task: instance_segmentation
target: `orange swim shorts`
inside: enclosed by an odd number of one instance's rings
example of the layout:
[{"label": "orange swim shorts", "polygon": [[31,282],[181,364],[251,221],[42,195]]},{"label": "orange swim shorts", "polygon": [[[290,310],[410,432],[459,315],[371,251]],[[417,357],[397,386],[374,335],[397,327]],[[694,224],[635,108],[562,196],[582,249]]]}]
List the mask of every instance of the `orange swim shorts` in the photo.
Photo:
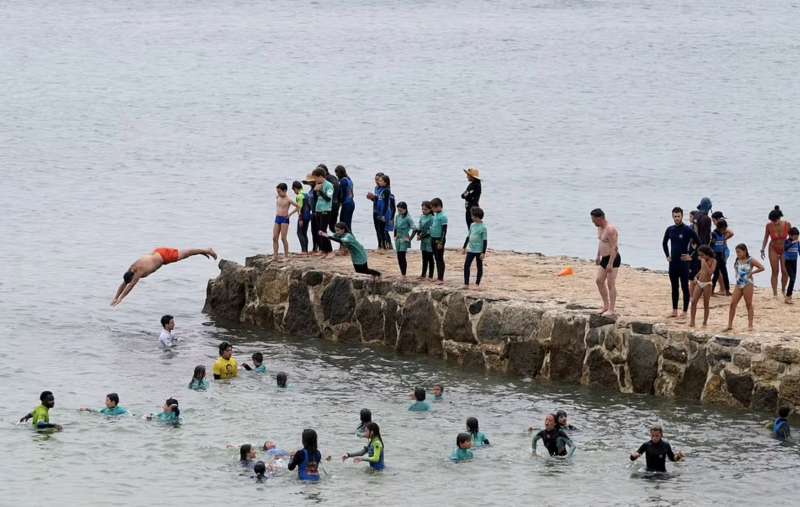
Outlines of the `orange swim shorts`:
[{"label": "orange swim shorts", "polygon": [[156,248],[152,253],[158,254],[162,259],[164,264],[168,264],[176,262],[180,259],[180,253],[178,249],[172,248]]}]

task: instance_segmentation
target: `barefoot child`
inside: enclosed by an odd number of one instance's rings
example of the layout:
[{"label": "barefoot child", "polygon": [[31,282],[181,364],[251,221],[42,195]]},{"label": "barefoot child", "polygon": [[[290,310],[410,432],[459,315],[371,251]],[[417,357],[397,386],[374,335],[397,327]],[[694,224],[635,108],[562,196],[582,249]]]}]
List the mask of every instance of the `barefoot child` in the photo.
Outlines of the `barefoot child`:
[{"label": "barefoot child", "polygon": [[434,215],[430,231],[434,254],[437,274],[437,283],[441,284],[444,283],[445,265],[445,249],[448,220],[447,214],[443,210],[443,201],[438,197],[431,200],[431,204]]},{"label": "barefoot child", "polygon": [[420,247],[422,259],[422,273],[418,279],[433,278],[434,268],[435,263],[434,259],[433,246],[430,234],[430,229],[432,225],[433,217],[433,213],[430,201],[423,201],[421,205],[421,215],[419,219],[417,231],[417,237],[421,242]]},{"label": "barefoot child", "polygon": [[297,213],[298,217],[296,231],[302,254],[308,254],[308,232],[311,219],[311,207],[312,201],[303,190],[302,184],[299,180],[292,183],[292,189],[295,194],[295,208],[289,214],[290,218],[292,214]]},{"label": "barefoot child", "polygon": [[408,214],[407,203],[401,202],[396,205],[397,211],[397,215],[395,216],[394,231],[394,235],[396,247],[396,253],[402,277],[406,278],[407,264],[406,253],[410,247],[415,231],[415,226],[413,220]]},{"label": "barefoot child", "polygon": [[729,228],[724,216],[720,213],[719,217],[714,220],[716,226],[715,230],[711,232],[711,242],[717,263],[715,272],[712,281],[712,295],[713,295],[716,284],[721,278],[720,293],[729,296],[731,295],[727,267],[726,263],[728,254],[727,240],[735,235]]},{"label": "barefoot child", "polygon": [[698,303],[701,297],[703,298],[704,312],[703,327],[708,324],[710,298],[712,290],[712,279],[713,275],[716,271],[716,260],[713,250],[707,245],[701,245],[698,249],[698,253],[700,265],[699,271],[694,280],[693,291],[691,299],[691,308],[690,327],[694,327]]},{"label": "barefoot child", "polygon": [[483,275],[483,261],[487,247],[487,230],[483,221],[484,213],[482,209],[474,206],[471,210],[471,216],[472,222],[469,228],[469,232],[461,252],[466,254],[464,269],[464,287],[468,289],[472,262],[476,261],[477,267],[476,286],[479,286]]},{"label": "barefoot child", "polygon": [[279,183],[276,188],[277,197],[276,198],[276,213],[275,222],[273,228],[273,258],[278,261],[279,251],[279,239],[283,243],[284,251],[284,255],[287,259],[289,255],[289,248],[287,236],[290,222],[289,217],[290,206],[294,208],[293,212],[297,212],[297,204],[288,197],[287,192],[288,188],[286,183]]},{"label": "barefoot child", "polygon": [[730,305],[728,327],[723,331],[731,331],[733,328],[733,322],[739,301],[744,297],[748,314],[748,330],[752,331],[754,317],[753,300],[754,288],[752,276],[765,270],[761,263],[750,256],[746,245],[742,243],[736,246],[735,252],[737,257],[734,265],[734,269],[736,276],[736,284]]},{"label": "barefoot child", "polygon": [[338,222],[335,227],[335,235],[329,237],[324,231],[320,230],[318,234],[321,237],[341,244],[349,250],[354,268],[357,273],[367,274],[372,275],[374,279],[381,276],[380,272],[373,270],[368,267],[368,259],[366,251],[360,243],[356,239],[348,229],[344,222]]},{"label": "barefoot child", "polygon": [[792,297],[797,275],[797,267],[798,255],[800,252],[800,230],[795,227],[791,227],[789,231],[789,239],[785,240],[784,255],[784,262],[789,279],[784,303],[793,304]]}]

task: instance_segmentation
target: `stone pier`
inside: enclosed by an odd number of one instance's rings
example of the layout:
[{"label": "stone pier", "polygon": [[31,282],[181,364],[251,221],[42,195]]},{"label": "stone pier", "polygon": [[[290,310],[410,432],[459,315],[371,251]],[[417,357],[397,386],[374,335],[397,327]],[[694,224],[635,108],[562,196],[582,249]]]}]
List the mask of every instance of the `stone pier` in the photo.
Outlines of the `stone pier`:
[{"label": "stone pier", "polygon": [[[487,286],[480,292],[458,286],[460,268],[458,252],[448,252],[448,260],[454,273],[445,286],[388,276],[377,282],[353,273],[347,257],[324,262],[316,258],[294,258],[290,261],[274,262],[267,256],[249,257],[244,265],[222,259],[218,278],[209,281],[204,311],[218,319],[234,321],[265,330],[303,337],[319,337],[333,342],[370,344],[408,354],[427,354],[472,370],[488,371],[634,393],[692,400],[773,413],[781,403],[800,408],[800,345],[790,321],[784,330],[772,327],[767,332],[735,335],[686,328],[686,324],[652,317],[654,313],[669,314],[669,299],[661,300],[657,311],[650,307],[666,294],[662,286],[669,286],[663,274],[624,267],[620,274],[620,317],[611,319],[594,314],[597,298],[593,281],[595,266],[581,260],[493,251],[487,258]],[[394,257],[372,254],[370,264],[390,274]],[[727,316],[727,298],[715,298],[715,323],[719,328],[719,312]],[[577,274],[570,280],[554,275],[568,262]],[[648,295],[634,301],[624,294],[640,285]],[[761,318],[781,319],[764,304]]]}]

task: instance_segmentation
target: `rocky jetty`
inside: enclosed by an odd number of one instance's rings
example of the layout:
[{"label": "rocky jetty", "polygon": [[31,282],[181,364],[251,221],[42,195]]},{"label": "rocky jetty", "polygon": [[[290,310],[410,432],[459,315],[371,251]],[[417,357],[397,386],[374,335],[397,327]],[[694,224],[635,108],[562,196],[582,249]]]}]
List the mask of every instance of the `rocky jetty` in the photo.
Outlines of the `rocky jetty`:
[{"label": "rocky jetty", "polygon": [[334,269],[321,271],[308,261],[272,262],[269,256],[248,257],[244,266],[224,259],[219,264],[221,275],[209,281],[204,311],[218,319],[234,321],[257,328],[303,337],[319,337],[333,342],[358,343],[390,348],[401,353],[433,355],[466,368],[506,373],[521,377],[546,379],[552,382],[581,384],[628,393],[641,393],[772,412],[782,403],[800,408],[800,341],[790,337],[762,341],[756,336],[725,336],[672,328],[664,324],[623,318],[612,320],[594,314],[586,305],[538,298],[535,302],[515,295],[508,298],[446,286],[407,283],[399,280],[371,281],[368,277]]}]

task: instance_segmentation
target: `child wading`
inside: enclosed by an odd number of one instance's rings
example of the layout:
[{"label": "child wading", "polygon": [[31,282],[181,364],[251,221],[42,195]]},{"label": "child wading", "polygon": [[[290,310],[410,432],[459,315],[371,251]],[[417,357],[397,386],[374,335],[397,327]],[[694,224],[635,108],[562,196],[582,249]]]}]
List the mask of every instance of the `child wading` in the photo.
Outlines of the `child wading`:
[{"label": "child wading", "polygon": [[303,448],[295,453],[288,466],[289,471],[293,471],[296,467],[298,470],[298,476],[300,480],[307,481],[318,481],[320,477],[319,471],[319,467],[322,457],[320,452],[317,447],[317,433],[312,429],[304,429],[302,435],[302,440]]},{"label": "child wading", "polygon": [[394,233],[398,263],[402,277],[406,278],[407,264],[406,254],[411,245],[412,240],[415,232],[415,226],[413,220],[408,213],[407,205],[404,201],[397,204],[397,215],[395,216]]},{"label": "child wading", "polygon": [[381,276],[380,272],[373,270],[368,267],[368,259],[366,251],[360,243],[356,239],[348,229],[344,222],[338,222],[335,227],[336,234],[330,237],[324,232],[320,230],[318,234],[322,237],[341,244],[349,250],[354,268],[357,273],[368,274],[376,278]]},{"label": "child wading", "polygon": [[[342,458],[342,462],[349,458],[354,458],[355,463],[366,461],[372,469],[378,471],[383,470],[385,466],[384,461],[384,447],[380,431],[379,425],[373,422],[370,422],[365,425],[365,430],[363,435],[368,441],[368,445],[364,447],[361,451],[352,453],[346,453]],[[366,459],[361,457],[367,455]]]},{"label": "child wading", "polygon": [[432,207],[430,201],[424,201],[421,205],[421,215],[419,219],[417,230],[417,237],[420,242],[420,246],[422,261],[422,272],[419,278],[422,279],[429,278],[433,278],[434,268],[435,263],[433,245],[430,233],[433,220]]},{"label": "child wading", "polygon": [[479,286],[483,275],[483,262],[487,247],[487,229],[483,221],[484,213],[482,209],[478,207],[471,208],[472,218],[472,222],[469,228],[469,234],[465,240],[462,252],[466,253],[466,257],[464,267],[464,283],[465,287],[469,287],[469,282],[472,262],[476,261],[477,267],[476,286]]},{"label": "child wading", "polygon": [[448,225],[448,218],[443,209],[442,199],[436,198],[431,200],[432,211],[434,212],[434,218],[431,226],[430,233],[433,246],[437,275],[437,279],[440,284],[444,282],[445,266],[445,251],[446,237]]},{"label": "child wading", "polygon": [[694,327],[697,309],[700,299],[703,299],[704,312],[703,327],[708,324],[710,298],[712,291],[712,277],[716,270],[716,262],[714,253],[708,245],[701,245],[698,250],[700,266],[699,271],[695,278],[693,288],[693,292],[691,300],[691,306],[690,327]]}]

